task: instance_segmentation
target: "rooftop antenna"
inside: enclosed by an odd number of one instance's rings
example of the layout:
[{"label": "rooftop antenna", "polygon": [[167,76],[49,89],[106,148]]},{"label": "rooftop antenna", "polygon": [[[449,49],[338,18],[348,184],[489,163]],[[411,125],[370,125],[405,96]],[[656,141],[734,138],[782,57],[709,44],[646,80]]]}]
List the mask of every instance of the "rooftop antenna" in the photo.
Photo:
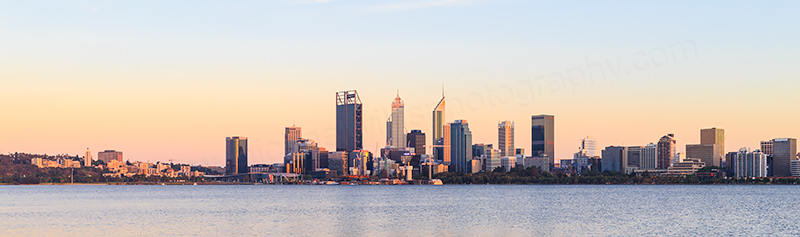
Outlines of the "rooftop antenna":
[{"label": "rooftop antenna", "polygon": [[445,96],[444,83],[442,86],[442,97],[446,97]]}]

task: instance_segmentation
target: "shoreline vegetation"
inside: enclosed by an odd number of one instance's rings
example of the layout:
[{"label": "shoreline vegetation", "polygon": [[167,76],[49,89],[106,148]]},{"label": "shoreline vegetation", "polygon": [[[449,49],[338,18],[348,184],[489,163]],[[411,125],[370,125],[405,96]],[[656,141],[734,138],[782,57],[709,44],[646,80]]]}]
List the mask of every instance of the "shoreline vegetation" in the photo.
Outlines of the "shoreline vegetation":
[{"label": "shoreline vegetation", "polygon": [[[562,173],[553,174],[534,167],[526,168],[516,167],[507,172],[502,166],[492,172],[474,173],[443,173],[437,174],[433,178],[442,180],[444,184],[499,184],[522,185],[534,185],[538,184],[549,185],[553,184],[560,185],[602,185],[606,184],[617,185],[755,185],[777,184],[788,185],[800,184],[800,178],[788,177],[741,178],[727,178],[719,176],[702,177],[695,175],[678,176],[674,177],[651,175],[646,172],[638,175],[607,171],[601,172],[594,170],[585,171],[580,175],[574,175],[570,176]],[[716,167],[706,167],[698,172],[709,172]]]},{"label": "shoreline vegetation", "polygon": [[[535,167],[524,168],[520,167],[511,168],[507,173],[504,167],[499,167],[492,172],[470,173],[442,173],[436,174],[431,178],[441,180],[443,184],[452,185],[464,184],[469,185],[585,185],[690,185],[702,184],[731,185],[800,184],[800,177],[742,178],[722,178],[722,171],[717,167],[707,167],[699,171],[707,174],[711,173],[715,175],[707,176],[690,175],[674,177],[652,175],[646,172],[639,174],[627,174],[618,172],[587,170],[579,175],[569,175],[562,173],[551,173]],[[241,182],[223,182],[211,181],[202,177],[175,177],[136,175],[128,177],[104,176],[111,171],[93,167],[71,168],[40,168],[31,164],[29,159],[15,159],[0,154],[0,185],[262,185],[267,183]],[[284,183],[280,184],[320,184],[312,181],[310,176],[304,176],[302,180]],[[427,175],[415,174],[414,178],[417,184],[428,181]],[[379,183],[379,177],[373,176],[365,183]],[[323,183],[327,180],[319,180]]]}]

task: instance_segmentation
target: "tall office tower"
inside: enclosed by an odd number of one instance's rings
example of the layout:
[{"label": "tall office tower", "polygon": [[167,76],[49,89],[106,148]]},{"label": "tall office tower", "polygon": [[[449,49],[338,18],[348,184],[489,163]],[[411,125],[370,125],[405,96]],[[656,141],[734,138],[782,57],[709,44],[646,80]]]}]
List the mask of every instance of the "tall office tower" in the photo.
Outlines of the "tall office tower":
[{"label": "tall office tower", "polygon": [[466,120],[456,120],[455,122],[450,124],[450,129],[451,133],[450,137],[451,159],[451,170],[454,172],[459,172],[463,173],[470,172],[471,167],[469,162],[472,158],[472,135]]},{"label": "tall office tower", "polygon": [[336,125],[337,137],[336,141],[337,151],[345,151],[350,152],[363,149],[363,122],[363,116],[362,111],[363,107],[357,92],[358,91],[352,90],[350,91],[345,91],[337,92],[336,97]]},{"label": "tall office tower", "polygon": [[[434,109],[432,113],[432,136],[431,134],[432,141],[432,145],[443,146],[444,144],[444,139],[447,133],[443,130],[446,124],[445,115],[445,98],[443,90],[442,99],[438,103]],[[443,154],[446,154],[444,147],[434,147],[434,159],[439,160],[444,160]]]},{"label": "tall office tower", "polygon": [[628,160],[628,156],[627,147],[619,147],[611,146],[605,148],[602,152],[602,171],[625,172],[627,168]]},{"label": "tall office tower", "polygon": [[723,158],[719,156],[721,148],[719,144],[686,144],[686,157],[699,159],[707,165],[705,166],[713,166],[722,167],[721,162]]},{"label": "tall office tower", "polygon": [[123,160],[123,155],[121,151],[111,150],[106,150],[98,153],[98,160],[101,160],[107,164],[112,160],[116,160],[122,162]]},{"label": "tall office tower", "polygon": [[701,129],[701,144],[707,145],[708,144],[717,144],[719,147],[718,153],[714,155],[716,160],[723,160],[725,156],[725,136],[724,129],[720,129],[715,127],[713,128],[705,129]]},{"label": "tall office tower", "polygon": [[407,145],[406,140],[406,136],[404,124],[404,103],[400,97],[399,98],[399,91],[397,96],[394,100],[392,104],[391,114],[387,122],[387,145],[393,146],[397,148],[405,148]]},{"label": "tall office tower", "polygon": [[761,151],[765,154],[769,156],[772,156],[773,154],[773,140],[768,140],[770,141],[761,141]]},{"label": "tall office tower", "polygon": [[640,161],[640,169],[656,169],[657,167],[658,149],[656,144],[650,143],[642,148],[641,150]]},{"label": "tall office tower", "polygon": [[629,146],[627,149],[628,156],[628,161],[627,165],[628,167],[632,167],[639,168],[641,164],[641,152],[643,148],[642,146]]},{"label": "tall office tower", "polygon": [[594,137],[588,136],[587,137],[581,140],[581,149],[587,152],[588,157],[593,157],[598,156],[597,149],[596,140]]},{"label": "tall office tower", "polygon": [[90,167],[88,166],[92,166],[92,156],[91,152],[88,147],[85,152],[84,165],[85,166]]},{"label": "tall office tower", "polygon": [[451,156],[452,156],[451,149],[452,140],[451,139],[452,135],[451,134],[451,125],[449,124],[445,124],[443,128],[444,136],[444,138],[442,138],[442,154],[443,152],[442,162],[446,165],[450,165],[452,161]]},{"label": "tall office tower", "polygon": [[554,131],[554,116],[550,115],[539,115],[535,116],[532,116],[532,153],[534,157],[547,156],[550,166],[553,167],[555,163],[554,160],[555,156]]},{"label": "tall office tower", "polygon": [[499,149],[501,152],[501,157],[510,156],[515,156],[514,133],[514,123],[510,121],[503,121],[498,124],[498,141]]},{"label": "tall office tower", "polygon": [[673,134],[668,134],[662,137],[661,137],[657,144],[658,148],[657,161],[657,169],[665,169],[669,168],[672,163],[671,161],[675,155],[676,141]]},{"label": "tall office tower", "polygon": [[773,168],[773,176],[778,177],[782,177],[791,176],[791,161],[796,159],[797,149],[797,139],[793,138],[777,138],[772,140],[773,144],[773,160],[772,164]]},{"label": "tall office tower", "polygon": [[296,152],[293,148],[297,142],[297,140],[301,138],[302,137],[301,128],[299,127],[295,127],[294,125],[291,127],[286,127],[285,130],[285,150],[284,155],[286,155],[293,152]]},{"label": "tall office tower", "polygon": [[240,174],[244,174],[248,173],[248,155],[247,137],[242,137],[235,136],[233,137],[226,137],[226,174],[231,175]]},{"label": "tall office tower", "polygon": [[411,130],[411,132],[407,134],[407,139],[409,146],[414,148],[416,154],[419,155],[426,154],[425,141],[425,133],[424,133],[420,130]]}]

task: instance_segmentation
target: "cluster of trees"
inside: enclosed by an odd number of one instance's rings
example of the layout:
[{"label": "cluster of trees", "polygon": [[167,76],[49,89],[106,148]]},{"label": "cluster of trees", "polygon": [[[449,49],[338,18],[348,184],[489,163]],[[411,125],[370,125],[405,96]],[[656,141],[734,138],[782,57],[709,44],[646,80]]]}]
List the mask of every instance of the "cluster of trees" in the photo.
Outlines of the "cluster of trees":
[{"label": "cluster of trees", "polygon": [[[574,175],[570,176],[560,173],[554,174],[544,171],[537,167],[532,167],[528,168],[516,167],[507,172],[504,167],[500,167],[490,172],[485,172],[473,174],[469,173],[442,173],[436,174],[433,178],[442,180],[446,184],[800,184],[800,179],[792,178],[750,178],[746,179],[707,177],[699,177],[695,175],[689,175],[681,177],[670,177],[651,175],[646,172],[639,175],[608,171],[600,172],[592,170],[585,171],[580,175]],[[714,170],[714,166],[700,172],[710,172]]]},{"label": "cluster of trees", "polygon": [[642,176],[631,175],[623,173],[606,171],[601,173],[596,171],[584,171],[582,175],[575,175],[571,176],[561,173],[554,174],[535,167],[524,168],[520,167],[516,167],[507,172],[504,167],[499,167],[491,172],[485,172],[473,174],[469,173],[440,173],[435,175],[434,178],[440,179],[447,184],[647,184],[683,183],[681,178],[669,177],[651,177],[646,174]]}]

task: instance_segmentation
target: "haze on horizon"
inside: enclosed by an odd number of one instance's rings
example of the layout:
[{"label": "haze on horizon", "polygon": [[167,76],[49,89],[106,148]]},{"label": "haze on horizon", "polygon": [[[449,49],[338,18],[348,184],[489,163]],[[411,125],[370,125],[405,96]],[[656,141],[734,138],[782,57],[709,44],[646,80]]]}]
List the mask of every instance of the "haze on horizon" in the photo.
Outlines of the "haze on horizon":
[{"label": "haze on horizon", "polygon": [[248,136],[251,164],[281,162],[283,154],[283,128],[295,124],[303,129],[303,137],[313,139],[330,150],[335,150],[335,91],[357,89],[364,104],[364,147],[370,151],[385,144],[385,121],[397,91],[405,102],[406,128],[431,133],[431,111],[441,97],[442,84],[447,97],[447,120],[467,119],[476,143],[497,144],[497,121],[510,120],[516,123],[516,146],[530,151],[530,115],[551,114],[556,116],[556,158],[570,158],[584,136],[595,136],[599,148],[611,145],[645,145],[668,133],[676,134],[679,152],[688,144],[699,142],[700,128],[725,128],[728,152],[744,146],[757,148],[760,141],[780,137],[800,137],[797,89],[800,82],[796,68],[800,60],[800,19],[796,15],[800,2],[696,1],[647,2],[629,1],[595,1],[591,2],[447,0],[377,1],[355,0],[280,0],[239,2],[209,1],[8,1],[0,3],[0,106],[0,153],[18,152],[77,155],[88,147],[94,152],[108,149],[123,150],[125,159],[224,166],[225,136]]}]

